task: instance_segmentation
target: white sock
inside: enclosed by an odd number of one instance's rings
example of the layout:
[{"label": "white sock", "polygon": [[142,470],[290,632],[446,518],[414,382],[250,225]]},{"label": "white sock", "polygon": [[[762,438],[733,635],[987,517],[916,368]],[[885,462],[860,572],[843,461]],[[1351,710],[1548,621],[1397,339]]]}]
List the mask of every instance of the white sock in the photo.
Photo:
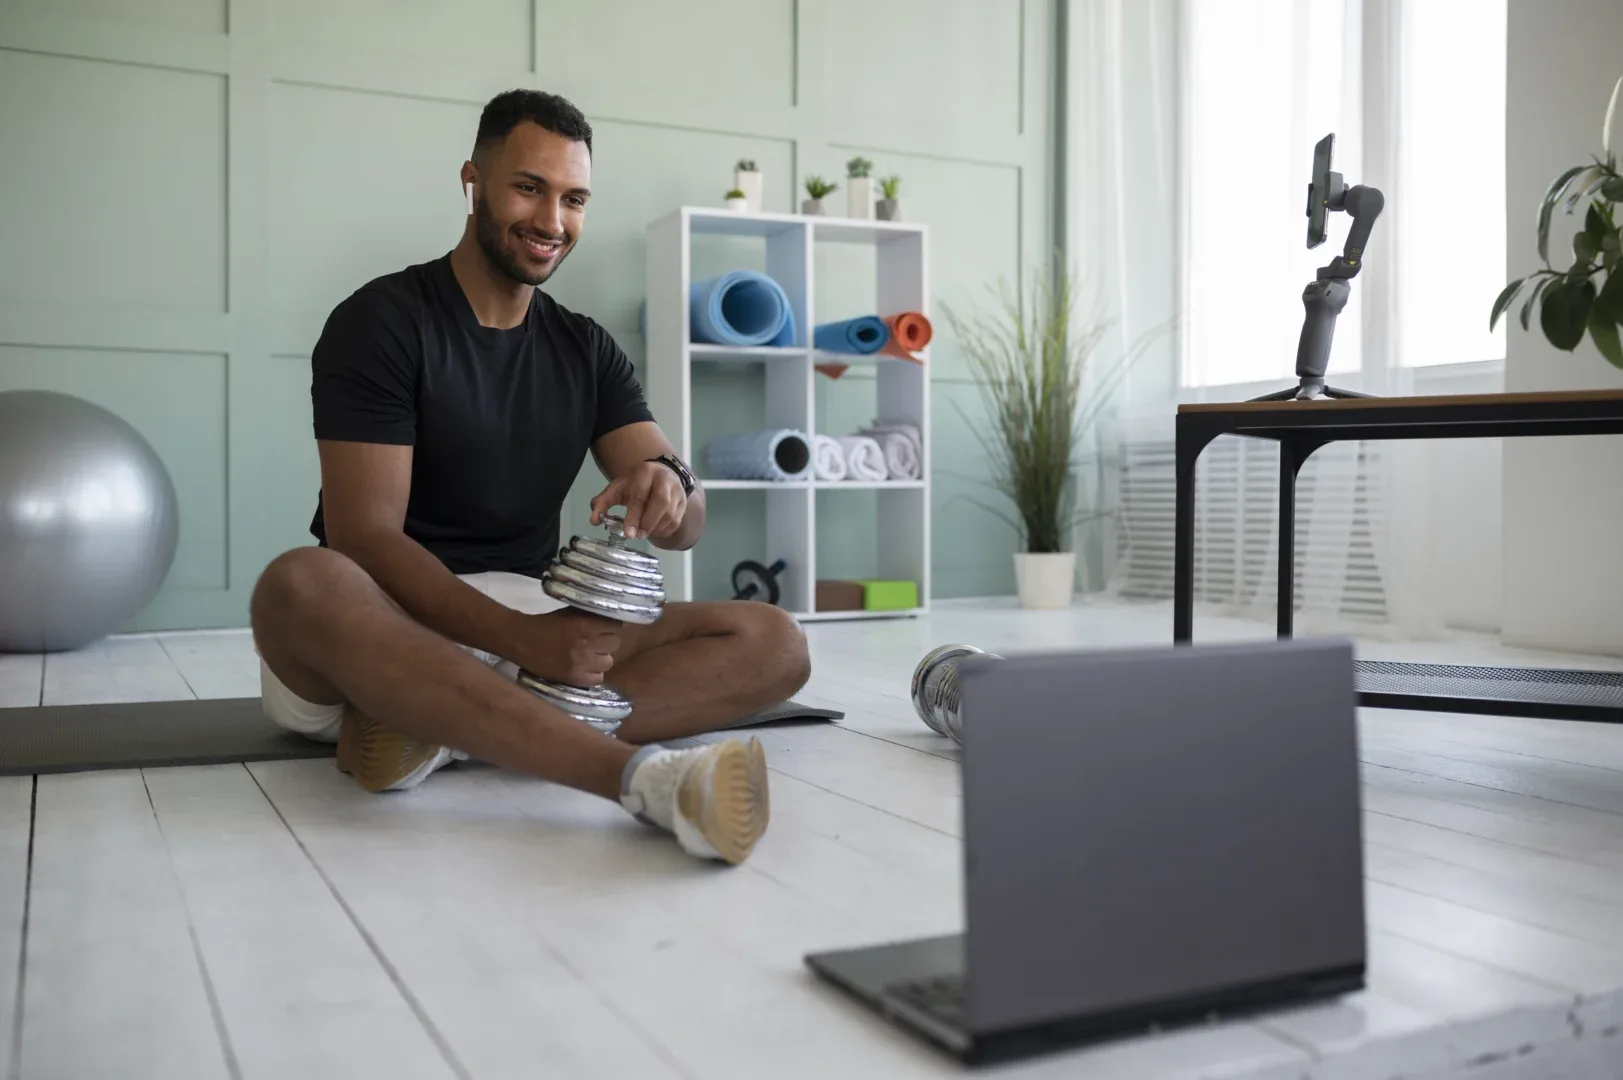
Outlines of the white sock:
[{"label": "white sock", "polygon": [[[625,808],[641,821],[675,832],[677,787],[683,772],[675,763],[692,752],[665,748],[657,744],[648,744],[639,748],[623,769],[620,801]],[[653,763],[652,769],[643,767]]]}]

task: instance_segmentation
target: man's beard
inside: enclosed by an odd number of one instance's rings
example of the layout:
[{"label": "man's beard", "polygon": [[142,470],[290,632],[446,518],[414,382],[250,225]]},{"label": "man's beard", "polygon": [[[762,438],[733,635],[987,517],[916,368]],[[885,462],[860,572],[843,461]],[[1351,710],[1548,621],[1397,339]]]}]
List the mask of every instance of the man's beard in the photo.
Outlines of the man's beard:
[{"label": "man's beard", "polygon": [[482,195],[475,204],[476,238],[487,259],[494,268],[517,283],[532,287],[542,285],[556,271],[573,246],[566,240],[560,247],[559,253],[548,268],[538,271],[527,270],[515,254],[504,245],[506,235],[494,219]]}]

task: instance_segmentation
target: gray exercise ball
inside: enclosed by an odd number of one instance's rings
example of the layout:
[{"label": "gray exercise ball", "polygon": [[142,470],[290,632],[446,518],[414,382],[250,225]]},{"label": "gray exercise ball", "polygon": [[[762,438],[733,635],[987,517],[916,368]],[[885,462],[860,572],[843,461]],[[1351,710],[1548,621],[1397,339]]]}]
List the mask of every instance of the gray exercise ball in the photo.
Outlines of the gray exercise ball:
[{"label": "gray exercise ball", "polygon": [[120,628],[152,601],[171,569],[178,541],[178,502],[171,478],[151,446],[130,424],[107,410],[70,395],[44,391],[0,391],[0,652],[51,652],[81,648]]}]

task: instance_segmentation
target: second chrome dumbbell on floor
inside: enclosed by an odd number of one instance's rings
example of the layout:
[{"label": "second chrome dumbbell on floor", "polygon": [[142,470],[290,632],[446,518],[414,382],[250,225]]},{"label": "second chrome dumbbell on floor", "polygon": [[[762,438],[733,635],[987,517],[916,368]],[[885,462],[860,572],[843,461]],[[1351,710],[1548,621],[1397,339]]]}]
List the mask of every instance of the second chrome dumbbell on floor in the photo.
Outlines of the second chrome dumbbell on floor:
[{"label": "second chrome dumbbell on floor", "polygon": [[1002,657],[970,645],[952,644],[933,649],[917,665],[911,681],[911,698],[917,715],[934,731],[962,746],[963,734],[959,695],[958,664],[964,657],[983,656],[998,660]]}]

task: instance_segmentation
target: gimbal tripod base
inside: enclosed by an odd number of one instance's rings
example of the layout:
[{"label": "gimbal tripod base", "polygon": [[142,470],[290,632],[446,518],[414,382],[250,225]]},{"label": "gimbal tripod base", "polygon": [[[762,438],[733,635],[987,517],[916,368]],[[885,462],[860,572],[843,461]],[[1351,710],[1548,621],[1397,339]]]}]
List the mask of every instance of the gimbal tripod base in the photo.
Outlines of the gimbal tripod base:
[{"label": "gimbal tripod base", "polygon": [[1335,399],[1344,399],[1367,398],[1373,395],[1343,389],[1327,385],[1320,379],[1304,379],[1297,387],[1285,389],[1249,400],[1254,402],[1296,400],[1310,400],[1320,397]]}]

